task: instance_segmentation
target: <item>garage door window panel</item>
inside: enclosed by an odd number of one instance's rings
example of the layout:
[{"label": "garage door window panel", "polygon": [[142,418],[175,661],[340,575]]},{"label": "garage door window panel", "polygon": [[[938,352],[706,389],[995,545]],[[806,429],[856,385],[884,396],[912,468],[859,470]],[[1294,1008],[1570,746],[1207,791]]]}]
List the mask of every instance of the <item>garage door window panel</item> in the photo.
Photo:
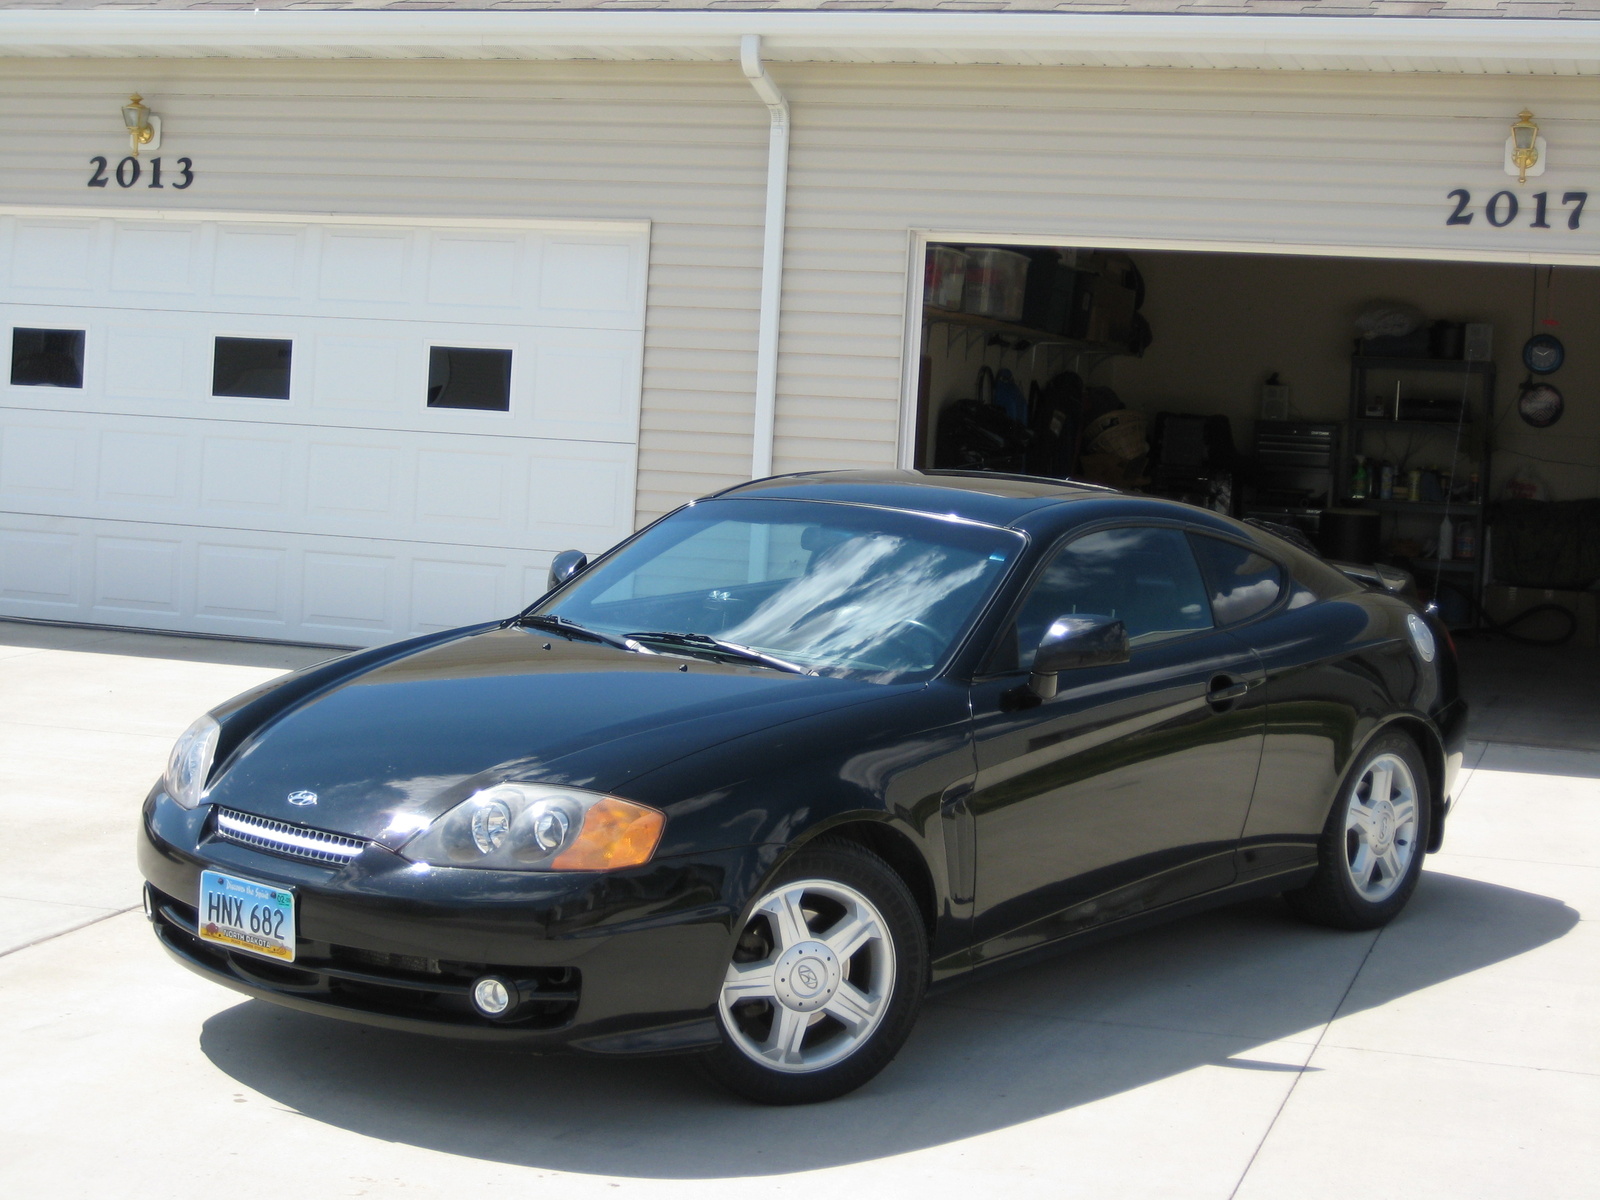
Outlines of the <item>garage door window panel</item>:
[{"label": "garage door window panel", "polygon": [[1191,541],[1204,574],[1216,623],[1221,626],[1233,625],[1248,620],[1271,607],[1283,592],[1284,572],[1278,564],[1245,546],[1202,535],[1192,535]]},{"label": "garage door window panel", "polygon": [[85,332],[81,330],[22,328],[13,328],[10,382],[13,386],[32,386],[82,389],[83,383]]},{"label": "garage door window panel", "polygon": [[219,397],[289,400],[293,341],[284,339],[217,336],[214,343],[213,380],[212,395]]},{"label": "garage door window panel", "polygon": [[1122,621],[1135,648],[1213,627],[1205,583],[1182,531],[1152,527],[1123,527],[1098,531],[1075,539],[1056,553],[1031,588],[1012,626],[1003,638],[990,669],[1000,671],[1030,668],[1042,636],[1056,618],[1071,614],[1103,615]]},{"label": "garage door window panel", "polygon": [[510,412],[512,353],[511,349],[434,346],[430,348],[427,406],[431,408],[501,412]]}]

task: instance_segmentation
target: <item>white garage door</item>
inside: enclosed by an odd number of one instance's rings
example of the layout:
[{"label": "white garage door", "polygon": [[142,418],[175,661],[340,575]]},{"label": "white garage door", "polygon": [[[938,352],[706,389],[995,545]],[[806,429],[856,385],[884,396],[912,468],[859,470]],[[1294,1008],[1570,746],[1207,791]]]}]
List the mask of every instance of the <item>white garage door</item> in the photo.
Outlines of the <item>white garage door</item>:
[{"label": "white garage door", "polygon": [[648,232],[644,223],[564,224],[248,219],[90,218],[14,212],[0,217],[0,343],[12,351],[0,395],[0,606],[3,614],[362,645],[507,614],[540,593],[550,554],[568,546],[595,552],[632,532]]}]

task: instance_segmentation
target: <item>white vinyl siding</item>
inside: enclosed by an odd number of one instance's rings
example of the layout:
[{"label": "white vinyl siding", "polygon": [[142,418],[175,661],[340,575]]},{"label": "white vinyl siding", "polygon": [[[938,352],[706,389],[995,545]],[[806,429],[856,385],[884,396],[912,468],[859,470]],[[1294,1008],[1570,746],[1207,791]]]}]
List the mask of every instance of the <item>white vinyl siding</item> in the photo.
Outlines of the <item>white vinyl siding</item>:
[{"label": "white vinyl siding", "polygon": [[[794,111],[776,463],[780,471],[891,463],[900,428],[908,266],[911,231],[927,231],[959,241],[1009,238],[1094,245],[1183,245],[1187,247],[1600,263],[1600,209],[1575,233],[1553,214],[1550,230],[1488,227],[1481,206],[1496,191],[1550,192],[1552,207],[1566,189],[1592,190],[1590,206],[1600,205],[1600,97],[1582,80],[1350,73],[817,66],[774,68]],[[1522,189],[1501,170],[1501,147],[1520,108],[1533,108],[1550,136],[1549,171]],[[1453,187],[1470,188],[1478,214],[1471,226],[1445,227]]]},{"label": "white vinyl siding", "polygon": [[[1551,230],[1488,227],[1481,204],[1513,183],[1500,169],[1507,124],[1524,105],[1538,113],[1550,145],[1548,173],[1520,194],[1600,185],[1600,99],[1584,79],[1342,72],[776,64],[771,71],[792,102],[793,130],[774,462],[777,471],[895,464],[905,421],[907,302],[915,236],[1143,246],[1596,263],[1600,258],[1600,187],[1577,233],[1552,211]],[[635,523],[749,475],[768,118],[735,63],[9,60],[0,74],[0,205],[71,206],[109,215],[146,207],[471,220],[626,220],[650,223]],[[163,158],[192,157],[197,181],[186,193],[85,188],[90,155],[123,153],[117,106],[136,87],[165,119]],[[1470,187],[1479,215],[1470,227],[1445,227],[1448,190]]]},{"label": "white vinyl siding", "polygon": [[[0,205],[77,205],[108,213],[147,208],[444,218],[650,221],[651,235],[636,510],[640,524],[695,496],[748,478],[768,116],[734,65],[381,62],[55,62],[0,59],[0,147],[14,164],[0,180]],[[113,166],[128,144],[116,127],[118,106],[138,87],[165,121],[162,154],[168,172],[179,155],[192,158],[197,181],[186,191],[86,187],[92,154],[108,156]]]}]

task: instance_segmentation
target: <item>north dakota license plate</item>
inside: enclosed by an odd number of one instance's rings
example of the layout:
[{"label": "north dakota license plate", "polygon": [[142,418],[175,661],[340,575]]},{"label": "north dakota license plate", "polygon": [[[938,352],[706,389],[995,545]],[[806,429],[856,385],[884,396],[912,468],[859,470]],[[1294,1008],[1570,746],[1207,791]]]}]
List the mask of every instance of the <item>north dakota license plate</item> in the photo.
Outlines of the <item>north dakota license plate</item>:
[{"label": "north dakota license plate", "polygon": [[272,886],[208,870],[201,875],[198,911],[200,939],[286,962],[295,960],[295,917],[293,892]]}]

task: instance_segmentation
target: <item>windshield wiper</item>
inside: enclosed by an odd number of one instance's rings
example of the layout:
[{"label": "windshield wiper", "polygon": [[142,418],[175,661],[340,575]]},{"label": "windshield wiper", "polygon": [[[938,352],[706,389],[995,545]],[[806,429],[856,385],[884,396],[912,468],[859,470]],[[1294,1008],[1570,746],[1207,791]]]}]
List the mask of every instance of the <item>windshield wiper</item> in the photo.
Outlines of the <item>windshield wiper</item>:
[{"label": "windshield wiper", "polygon": [[807,674],[807,669],[791,662],[749,647],[700,633],[672,632],[646,632],[627,633],[627,639],[643,642],[655,642],[717,652],[741,660],[792,673]]},{"label": "windshield wiper", "polygon": [[525,614],[512,619],[508,624],[520,626],[529,626],[547,630],[566,636],[589,640],[638,653],[642,648],[634,645],[627,639],[589,628],[573,620],[553,614]]}]

